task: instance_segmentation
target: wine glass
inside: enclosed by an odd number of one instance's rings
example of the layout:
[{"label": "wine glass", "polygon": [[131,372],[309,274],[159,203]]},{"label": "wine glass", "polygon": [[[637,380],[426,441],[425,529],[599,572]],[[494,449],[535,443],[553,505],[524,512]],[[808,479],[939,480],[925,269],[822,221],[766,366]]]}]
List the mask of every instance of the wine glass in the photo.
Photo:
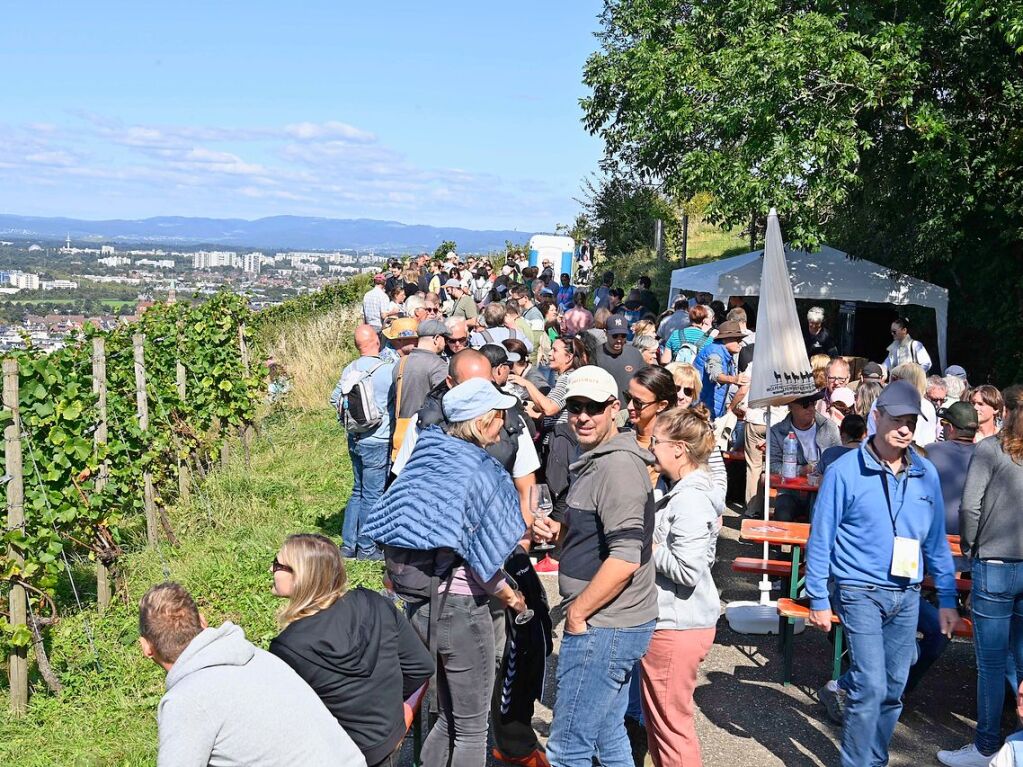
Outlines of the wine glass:
[{"label": "wine glass", "polygon": [[[553,500],[549,489],[546,484],[536,484],[530,488],[530,506],[535,518],[543,520],[548,519],[553,509]],[[556,547],[548,543],[538,543],[533,545],[533,551],[550,551]]]},{"label": "wine glass", "polygon": [[[524,625],[531,621],[534,616],[534,611],[528,607],[521,612],[515,615],[514,622],[517,625]],[[517,581],[505,570],[503,570],[503,575],[510,588],[514,591],[519,592],[519,587]]]}]

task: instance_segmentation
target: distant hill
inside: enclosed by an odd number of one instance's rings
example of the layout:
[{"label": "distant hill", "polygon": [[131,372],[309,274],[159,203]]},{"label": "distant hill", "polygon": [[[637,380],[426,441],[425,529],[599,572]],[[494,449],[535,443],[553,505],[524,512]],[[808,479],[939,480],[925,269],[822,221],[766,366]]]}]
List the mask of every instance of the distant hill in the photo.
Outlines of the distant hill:
[{"label": "distant hill", "polygon": [[276,249],[356,249],[390,253],[432,251],[445,240],[454,240],[461,251],[482,252],[503,249],[507,240],[518,243],[527,241],[531,233],[495,230],[477,230],[404,224],[399,222],[367,219],[337,219],[291,216],[277,216],[253,220],[180,217],[157,217],[139,220],[111,220],[93,221],[65,218],[48,218],[0,214],[0,238],[64,240],[68,233],[73,241],[163,244],[228,246]]}]

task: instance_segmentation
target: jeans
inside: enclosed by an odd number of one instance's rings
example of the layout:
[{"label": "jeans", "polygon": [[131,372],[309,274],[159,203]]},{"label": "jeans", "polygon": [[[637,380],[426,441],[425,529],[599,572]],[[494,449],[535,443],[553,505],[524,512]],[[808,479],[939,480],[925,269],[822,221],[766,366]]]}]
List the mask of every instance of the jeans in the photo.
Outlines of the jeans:
[{"label": "jeans", "polygon": [[888,746],[902,709],[901,698],[909,670],[917,655],[916,633],[920,598],[919,585],[904,589],[869,586],[840,585],[836,589],[836,607],[846,633],[850,664],[847,676],[848,696],[840,752],[842,767],[882,767],[888,764]]},{"label": "jeans", "polygon": [[375,542],[361,532],[367,518],[383,492],[388,472],[390,446],[388,441],[366,437],[360,439],[348,434],[348,448],[354,477],[351,495],[345,509],[342,530],[342,554],[348,558],[371,559],[380,559],[382,555]]},{"label": "jeans", "polygon": [[[437,661],[437,689],[439,718],[423,744],[422,759],[423,767],[479,767],[486,762],[488,719],[495,674],[493,625],[487,599],[452,594],[447,596],[436,625],[438,654]],[[410,605],[412,624],[425,643],[428,637],[430,613],[429,602]]]},{"label": "jeans", "polygon": [[982,754],[989,755],[997,751],[1000,745],[1000,721],[1005,692],[1006,669],[1011,655],[1017,668],[1023,667],[1023,562],[996,563],[990,560],[978,560],[973,563],[972,607],[974,626],[974,639],[978,670],[977,683],[977,725],[975,745]]},{"label": "jeans", "polygon": [[639,626],[626,628],[589,627],[584,634],[564,633],[559,658],[557,674],[557,696],[547,752],[552,767],[591,767],[593,758],[597,757],[602,767],[632,767],[633,759],[624,721],[632,675],[637,662],[646,653],[656,622],[652,620]]},{"label": "jeans", "polygon": [[922,635],[918,642],[918,657],[910,670],[906,685],[906,694],[910,693],[918,684],[931,665],[938,659],[947,646],[950,640],[941,631],[938,609],[929,601],[921,598],[917,628]]}]

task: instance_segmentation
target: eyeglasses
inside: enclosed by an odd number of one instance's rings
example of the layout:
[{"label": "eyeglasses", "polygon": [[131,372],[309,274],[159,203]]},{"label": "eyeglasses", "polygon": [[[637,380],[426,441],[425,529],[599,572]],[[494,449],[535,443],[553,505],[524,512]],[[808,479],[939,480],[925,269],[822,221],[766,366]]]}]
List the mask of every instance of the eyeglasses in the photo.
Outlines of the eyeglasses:
[{"label": "eyeglasses", "polygon": [[435,314],[440,312],[440,309],[437,307],[423,306],[423,310],[428,313]]},{"label": "eyeglasses", "polygon": [[689,397],[693,397],[695,393],[695,387],[682,387],[682,392],[685,396]]},{"label": "eyeglasses", "polygon": [[279,562],[276,556],[275,556],[271,564],[271,569],[272,573],[277,573],[275,572],[282,571],[292,573],[294,572],[292,567],[283,564]]},{"label": "eyeglasses", "polygon": [[849,381],[849,376],[827,376],[826,379],[829,382],[841,383],[843,384]]},{"label": "eyeglasses", "polygon": [[938,407],[943,405],[945,398],[941,397],[927,397],[928,401],[930,401],[934,406]]},{"label": "eyeglasses", "polygon": [[583,413],[590,417],[596,416],[604,412],[615,400],[612,399],[604,402],[595,402],[591,400],[573,400],[566,403],[566,408],[571,415],[579,415]]},{"label": "eyeglasses", "polygon": [[447,338],[447,343],[454,345],[465,345],[467,341],[467,337],[451,337]]},{"label": "eyeglasses", "polygon": [[659,445],[664,444],[685,444],[684,442],[677,440],[663,440],[659,439],[655,436],[650,436],[649,448],[651,451]]}]

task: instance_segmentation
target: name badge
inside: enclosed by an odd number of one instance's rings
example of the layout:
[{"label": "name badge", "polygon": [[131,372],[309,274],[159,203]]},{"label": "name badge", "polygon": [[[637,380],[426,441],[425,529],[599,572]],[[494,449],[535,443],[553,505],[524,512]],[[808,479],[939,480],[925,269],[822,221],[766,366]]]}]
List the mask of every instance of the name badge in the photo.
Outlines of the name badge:
[{"label": "name badge", "polygon": [[919,576],[920,545],[918,539],[900,537],[896,536],[894,540],[892,565],[891,566],[891,576],[915,579]]}]

